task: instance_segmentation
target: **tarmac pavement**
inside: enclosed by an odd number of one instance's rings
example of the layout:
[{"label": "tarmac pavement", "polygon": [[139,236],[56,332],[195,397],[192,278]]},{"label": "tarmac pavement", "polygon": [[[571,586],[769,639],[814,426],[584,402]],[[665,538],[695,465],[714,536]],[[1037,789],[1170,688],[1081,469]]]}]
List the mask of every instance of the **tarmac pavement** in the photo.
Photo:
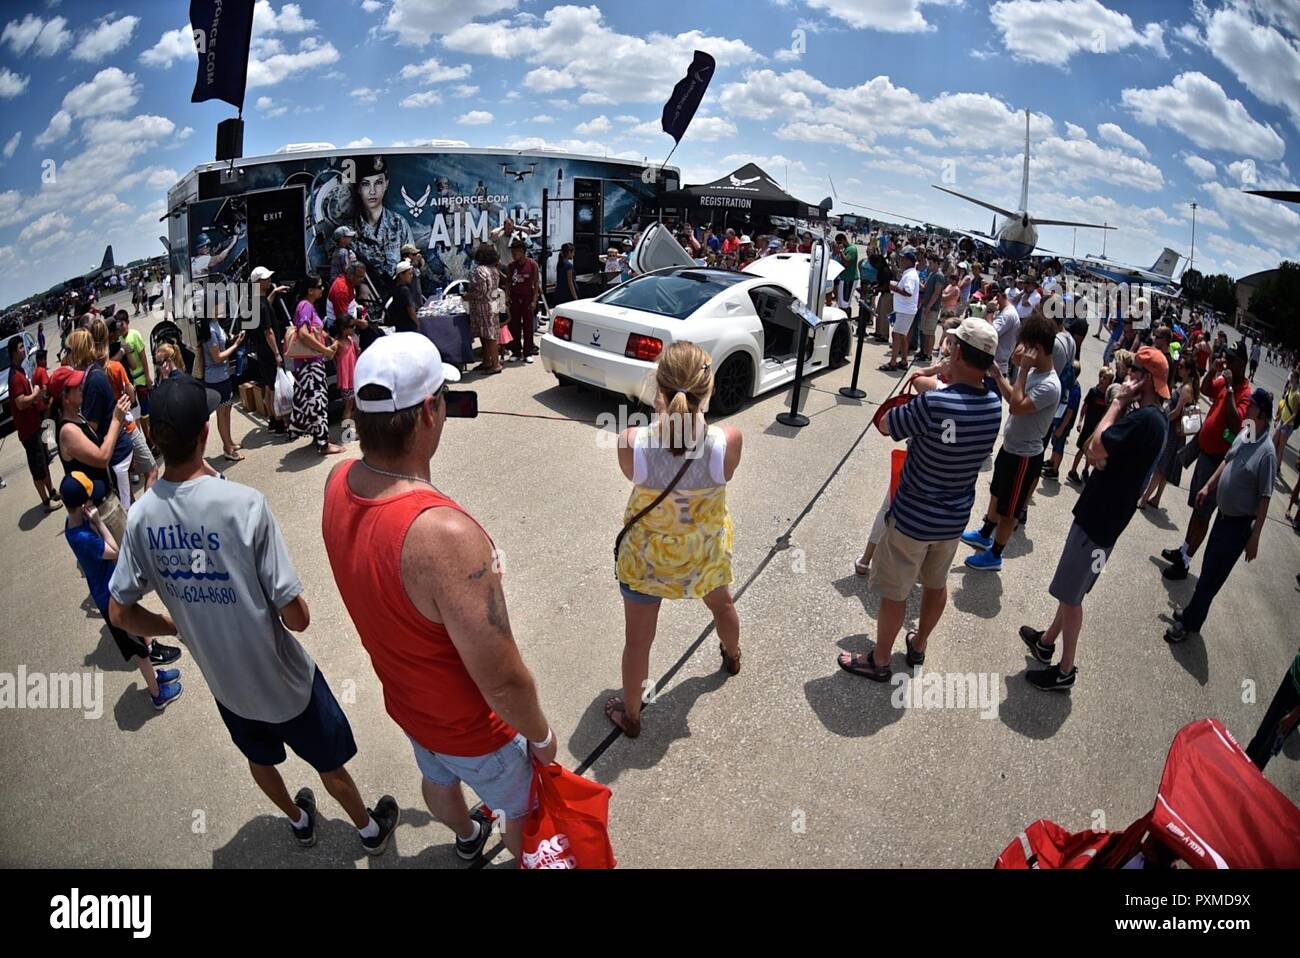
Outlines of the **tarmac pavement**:
[{"label": "tarmac pavement", "polygon": [[[1287,495],[1278,488],[1257,561],[1239,563],[1199,637],[1173,649],[1161,640],[1172,604],[1190,599],[1200,561],[1184,583],[1165,583],[1157,553],[1180,542],[1189,515],[1185,489],[1167,488],[1162,510],[1137,513],[1086,604],[1077,686],[1068,694],[1043,693],[1027,685],[1019,625],[1046,626],[1056,607],[1047,592],[1078,492],[1068,484],[1043,481],[1000,574],[967,571],[961,546],[949,580],[950,604],[930,644],[924,672],[971,673],[987,695],[973,708],[896,707],[903,690],[845,674],[835,664],[840,649],[866,650],[874,639],[878,599],[852,569],[888,482],[890,441],[868,429],[871,413],[898,380],[875,370],[882,348],[868,342],[863,358],[863,404],[836,396],[852,366],[813,377],[802,431],[774,424],[789,390],[764,396],[728,419],[745,433],[744,458],[727,495],[736,526],[734,564],[745,662],[739,677],[724,676],[708,612],[700,602],[664,602],[651,662],[651,676],[662,676],[694,647],[645,713],[640,739],[616,738],[589,772],[612,787],[611,837],[621,865],[631,867],[989,866],[1022,827],[1043,816],[1070,828],[1123,828],[1152,806],[1167,748],[1178,728],[1200,717],[1218,716],[1245,746],[1295,652],[1300,539],[1282,519]],[[424,810],[410,745],[383,709],[381,690],[334,586],[320,535],[323,482],[338,457],[318,458],[307,441],[281,442],[236,408],[233,429],[247,460],[224,463],[214,427],[208,450],[229,478],[262,489],[282,527],[313,613],[304,641],[346,709],[361,751],[349,767],[370,804],[389,791],[403,808],[393,850],[371,860],[311,769],[292,755],[282,768],[291,791],[311,784],[323,812],[319,845],[301,850],[249,777],[191,657],[181,658],[185,693],[166,713],[153,713],[137,672],[126,667],[89,601],[62,535],[62,513],[43,517],[14,436],[0,446],[1,579],[6,613],[0,641],[0,672],[64,672],[94,667],[103,675],[103,717],[50,709],[0,712],[0,865],[94,867],[459,867],[448,832]],[[464,384],[479,391],[481,417],[448,422],[433,481],[483,523],[504,555],[506,596],[517,641],[535,675],[566,766],[581,764],[611,732],[601,708],[620,683],[623,617],[610,555],[629,490],[596,417],[618,414],[618,399],[557,386],[537,362]],[[1290,799],[1300,801],[1300,735],[1266,772]],[[1102,343],[1088,338],[1082,384],[1095,383]],[[1285,374],[1266,365],[1257,379],[1277,392]],[[977,489],[977,515],[987,502],[987,473]],[[1296,479],[1293,450],[1282,477]],[[500,849],[490,867],[513,865]],[[900,636],[893,666],[904,671]]]}]

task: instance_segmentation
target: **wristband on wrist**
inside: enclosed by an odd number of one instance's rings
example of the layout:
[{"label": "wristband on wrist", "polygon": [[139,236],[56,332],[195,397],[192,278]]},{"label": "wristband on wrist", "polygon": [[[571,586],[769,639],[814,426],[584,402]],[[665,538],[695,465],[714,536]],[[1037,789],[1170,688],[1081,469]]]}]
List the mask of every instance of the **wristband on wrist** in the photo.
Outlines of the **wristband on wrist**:
[{"label": "wristband on wrist", "polygon": [[554,740],[554,736],[553,729],[548,728],[548,732],[545,738],[539,742],[529,741],[529,744],[533,747],[539,749],[544,749],[550,746]]}]

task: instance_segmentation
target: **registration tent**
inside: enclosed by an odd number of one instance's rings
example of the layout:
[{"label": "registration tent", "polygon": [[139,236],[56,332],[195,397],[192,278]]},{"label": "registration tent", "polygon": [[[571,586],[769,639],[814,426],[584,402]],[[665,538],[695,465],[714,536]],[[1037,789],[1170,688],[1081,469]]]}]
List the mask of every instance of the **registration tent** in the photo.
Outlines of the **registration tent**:
[{"label": "registration tent", "polygon": [[710,183],[688,186],[679,190],[666,192],[659,197],[660,207],[699,211],[709,218],[715,213],[735,214],[739,219],[748,220],[775,217],[785,217],[803,220],[825,220],[827,210],[800,200],[787,193],[777,182],[756,164],[750,163]]}]

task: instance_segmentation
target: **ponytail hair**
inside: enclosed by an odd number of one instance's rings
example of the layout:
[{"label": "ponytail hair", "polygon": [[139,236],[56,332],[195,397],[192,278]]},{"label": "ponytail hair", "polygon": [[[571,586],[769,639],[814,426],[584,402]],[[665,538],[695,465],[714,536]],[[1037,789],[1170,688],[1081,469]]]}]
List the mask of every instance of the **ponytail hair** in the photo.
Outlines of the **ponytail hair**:
[{"label": "ponytail hair", "polygon": [[96,362],[103,364],[109,357],[109,332],[107,324],[104,319],[97,317],[90,322],[89,329],[94,345],[94,357]]},{"label": "ponytail hair", "polygon": [[658,441],[661,448],[669,449],[673,455],[681,455],[697,445],[702,431],[701,411],[711,395],[713,384],[711,356],[703,349],[690,341],[678,341],[669,345],[660,356],[655,375],[657,388],[664,400],[664,410],[658,418]]},{"label": "ponytail hair", "polygon": [[76,329],[69,334],[66,344],[71,366],[75,369],[84,370],[95,361],[95,345],[90,331],[86,329]]}]

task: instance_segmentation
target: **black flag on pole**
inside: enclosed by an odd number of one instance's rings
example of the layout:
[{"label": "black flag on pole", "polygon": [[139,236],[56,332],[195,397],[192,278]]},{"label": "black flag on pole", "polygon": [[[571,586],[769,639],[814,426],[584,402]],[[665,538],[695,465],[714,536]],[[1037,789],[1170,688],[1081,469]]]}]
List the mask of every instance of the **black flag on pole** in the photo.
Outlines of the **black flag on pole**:
[{"label": "black flag on pole", "polygon": [[662,115],[662,129],[679,143],[694,116],[715,71],[716,63],[712,56],[702,51],[695,51],[694,58],[684,78],[676,84],[670,97],[664,107]]},{"label": "black flag on pole", "polygon": [[254,10],[254,0],[190,0],[189,13],[198,59],[197,79],[190,102],[200,102],[215,99],[230,103],[242,112],[246,83]]}]

